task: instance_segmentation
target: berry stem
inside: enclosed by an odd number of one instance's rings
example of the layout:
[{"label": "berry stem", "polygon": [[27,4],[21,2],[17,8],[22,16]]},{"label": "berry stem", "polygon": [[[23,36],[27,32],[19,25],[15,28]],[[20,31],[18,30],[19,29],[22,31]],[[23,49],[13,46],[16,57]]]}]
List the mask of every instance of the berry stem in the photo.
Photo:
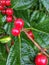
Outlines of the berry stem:
[{"label": "berry stem", "polygon": [[13,15],[13,19],[16,20],[16,17],[14,16]]},{"label": "berry stem", "polygon": [[27,29],[24,29],[21,31],[25,32],[25,33],[27,36],[34,44],[39,50],[49,58],[49,56],[41,46],[29,36],[27,32]]},{"label": "berry stem", "polygon": [[19,43],[20,51],[20,61],[21,59],[21,40],[20,33],[18,37],[19,38],[19,42],[20,44]]}]

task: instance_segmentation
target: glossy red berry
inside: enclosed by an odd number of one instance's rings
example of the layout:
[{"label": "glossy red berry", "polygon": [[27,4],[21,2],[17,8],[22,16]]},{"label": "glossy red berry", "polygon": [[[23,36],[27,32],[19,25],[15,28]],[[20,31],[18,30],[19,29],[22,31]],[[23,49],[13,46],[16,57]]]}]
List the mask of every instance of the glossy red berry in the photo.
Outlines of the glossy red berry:
[{"label": "glossy red berry", "polygon": [[6,10],[3,9],[2,12],[2,14],[6,14]]},{"label": "glossy red berry", "polygon": [[6,14],[10,16],[11,15],[13,15],[13,9],[9,8],[6,9]]},{"label": "glossy red berry", "polygon": [[4,8],[1,4],[0,7],[0,11],[4,9]]},{"label": "glossy red berry", "polygon": [[10,0],[6,0],[6,6],[10,6],[11,5],[11,1]]},{"label": "glossy red berry", "polygon": [[12,16],[6,16],[6,21],[10,23],[11,21],[12,23],[12,18],[13,20]]},{"label": "glossy red berry", "polygon": [[28,32],[27,32],[29,36],[33,39],[34,39],[34,35],[30,29]]},{"label": "glossy red berry", "polygon": [[24,25],[24,20],[21,18],[19,18],[14,21],[14,26],[20,29],[22,29]]},{"label": "glossy red berry", "polygon": [[12,28],[12,35],[14,36],[18,36],[20,34],[20,30],[17,28]]},{"label": "glossy red berry", "polygon": [[4,7],[6,4],[6,0],[1,0],[1,3]]},{"label": "glossy red berry", "polygon": [[48,64],[48,60],[46,56],[42,54],[38,54],[35,59],[35,64],[38,65],[47,65]]}]

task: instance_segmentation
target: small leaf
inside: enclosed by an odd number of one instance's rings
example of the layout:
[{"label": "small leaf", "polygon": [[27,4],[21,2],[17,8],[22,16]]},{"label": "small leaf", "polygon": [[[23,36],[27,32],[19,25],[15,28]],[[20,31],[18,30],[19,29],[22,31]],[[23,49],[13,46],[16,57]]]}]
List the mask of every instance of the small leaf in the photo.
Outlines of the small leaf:
[{"label": "small leaf", "polygon": [[11,39],[11,37],[7,36],[0,38],[0,42],[2,43],[6,43],[10,41]]}]

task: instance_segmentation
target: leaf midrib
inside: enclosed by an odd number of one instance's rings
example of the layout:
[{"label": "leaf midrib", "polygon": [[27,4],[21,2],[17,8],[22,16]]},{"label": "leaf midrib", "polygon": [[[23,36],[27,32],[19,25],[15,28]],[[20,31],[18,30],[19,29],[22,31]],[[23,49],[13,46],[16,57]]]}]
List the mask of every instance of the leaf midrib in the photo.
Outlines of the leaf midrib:
[{"label": "leaf midrib", "polygon": [[38,29],[31,27],[32,28],[27,28],[25,29],[29,29],[39,32],[46,34],[49,34],[49,33],[48,33],[44,31],[42,31]]}]

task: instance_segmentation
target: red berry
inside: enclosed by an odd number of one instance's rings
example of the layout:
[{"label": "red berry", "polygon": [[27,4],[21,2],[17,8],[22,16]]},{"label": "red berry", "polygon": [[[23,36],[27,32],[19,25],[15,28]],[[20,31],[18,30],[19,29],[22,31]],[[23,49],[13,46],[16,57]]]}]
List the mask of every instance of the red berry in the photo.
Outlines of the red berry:
[{"label": "red berry", "polygon": [[0,11],[4,9],[4,8],[1,4],[0,7]]},{"label": "red berry", "polygon": [[2,14],[6,14],[6,10],[3,9],[2,12]]},{"label": "red berry", "polygon": [[12,18],[13,20],[12,16],[6,16],[6,21],[10,23],[11,21],[12,23]]},{"label": "red berry", "polygon": [[11,4],[10,0],[6,0],[6,6],[10,6]]},{"label": "red berry", "polygon": [[18,36],[20,34],[20,30],[17,28],[13,28],[12,31],[12,35],[14,36]]},{"label": "red berry", "polygon": [[10,16],[11,15],[13,15],[13,9],[9,8],[6,9],[6,14]]},{"label": "red berry", "polygon": [[46,56],[42,54],[38,54],[35,59],[35,64],[38,65],[47,65],[48,61],[48,60]]},{"label": "red berry", "polygon": [[27,32],[32,39],[34,39],[34,35],[30,29],[28,32]]},{"label": "red berry", "polygon": [[1,0],[1,3],[4,7],[6,3],[6,0]]},{"label": "red berry", "polygon": [[22,29],[24,25],[24,20],[21,18],[19,18],[14,21],[14,26],[20,29]]}]

